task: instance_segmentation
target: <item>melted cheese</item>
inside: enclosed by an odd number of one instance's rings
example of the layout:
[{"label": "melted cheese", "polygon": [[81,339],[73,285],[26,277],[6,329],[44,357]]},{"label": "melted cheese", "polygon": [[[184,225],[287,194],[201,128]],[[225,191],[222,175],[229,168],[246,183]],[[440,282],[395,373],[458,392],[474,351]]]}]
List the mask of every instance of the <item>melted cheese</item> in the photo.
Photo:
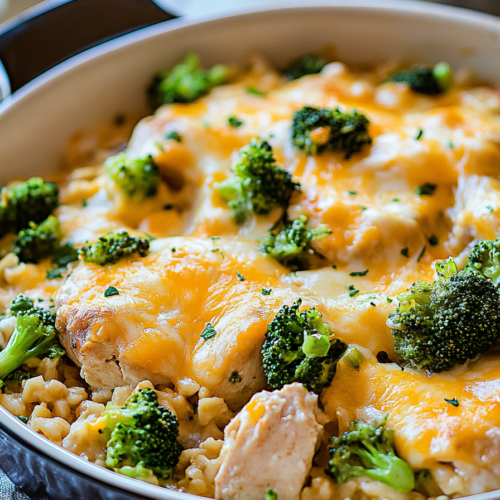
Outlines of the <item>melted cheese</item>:
[{"label": "melted cheese", "polygon": [[[112,230],[124,229],[157,237],[149,257],[102,268],[81,263],[66,281],[44,279],[50,264],[0,266],[4,283],[0,301],[5,307],[19,291],[47,300],[55,291],[60,328],[72,332],[75,352],[91,385],[105,386],[104,374],[92,378],[92,357],[101,358],[103,366],[118,359],[121,364],[114,373],[120,383],[149,377],[156,383],[178,382],[188,377],[237,407],[263,386],[259,351],[267,326],[280,306],[302,297],[305,305],[318,307],[341,340],[359,345],[367,358],[359,371],[340,363],[333,385],[321,397],[330,418],[343,430],[351,419],[388,411],[398,450],[415,468],[436,467],[439,462],[463,463],[485,471],[500,455],[495,430],[500,426],[498,353],[491,353],[453,372],[431,376],[375,362],[379,350],[394,356],[392,335],[385,321],[397,304],[389,300],[417,280],[432,281],[434,261],[459,254],[475,239],[494,238],[499,234],[500,97],[495,89],[457,86],[437,98],[418,95],[399,83],[381,83],[377,73],[352,72],[339,62],[328,65],[322,72],[289,83],[261,62],[233,83],[216,89],[195,103],[164,106],[138,124],[126,150],[131,157],[153,154],[163,180],[157,195],[137,204],[125,199],[102,175],[102,160],[118,147],[131,123],[118,127],[119,139],[111,139],[109,126],[101,129],[98,141],[81,134],[73,139],[68,158],[81,168],[69,174],[62,191],[63,205],[57,210],[65,239],[80,245]],[[257,135],[271,142],[277,162],[301,182],[302,190],[294,195],[288,213],[291,218],[306,214],[312,227],[325,224],[332,235],[312,243],[326,267],[291,274],[283,267],[258,253],[258,241],[281,215],[280,209],[237,226],[215,187],[227,178],[241,148]],[[304,105],[357,110],[368,117],[373,144],[347,159],[335,151],[307,157],[290,143],[290,123],[294,112]],[[228,388],[228,376],[236,366],[243,376],[239,401]],[[208,322],[219,332],[213,342],[199,339]],[[418,196],[416,189],[427,182],[437,186],[433,196]],[[246,407],[256,423],[263,415],[260,405]],[[118,288],[120,295],[106,298],[102,295],[109,285]],[[265,96],[252,95],[244,90],[250,85],[265,91]],[[174,129],[182,136],[182,143],[165,139]],[[231,115],[244,123],[236,129],[227,124]],[[351,277],[350,272],[368,270],[364,277]],[[350,284],[360,291],[354,298],[349,295]],[[457,397],[459,408],[443,401]],[[273,288],[271,295],[262,295],[262,288]],[[432,246],[431,235],[440,242]]]},{"label": "melted cheese", "polygon": [[[500,357],[498,353],[491,353],[465,367],[456,368],[450,372],[428,376],[424,373],[401,368],[393,364],[380,364],[371,356],[363,362],[359,371],[352,368],[346,363],[340,363],[333,383],[324,393],[322,399],[329,417],[344,416],[340,421],[340,431],[345,430],[349,420],[375,415],[380,412],[389,414],[389,425],[395,429],[396,444],[398,451],[415,469],[435,467],[439,462],[463,462],[487,469],[492,469],[497,461],[500,450],[496,433],[491,431],[500,427]],[[458,399],[458,407],[444,401]]]}]

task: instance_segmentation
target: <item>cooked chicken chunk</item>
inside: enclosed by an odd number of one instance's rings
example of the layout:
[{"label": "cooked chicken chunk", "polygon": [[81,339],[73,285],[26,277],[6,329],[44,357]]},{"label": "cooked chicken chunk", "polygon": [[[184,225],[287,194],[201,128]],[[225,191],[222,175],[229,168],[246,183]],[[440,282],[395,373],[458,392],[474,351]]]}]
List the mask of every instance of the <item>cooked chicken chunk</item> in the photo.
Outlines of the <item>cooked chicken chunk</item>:
[{"label": "cooked chicken chunk", "polygon": [[251,400],[231,422],[225,429],[225,438],[220,457],[221,463],[220,468],[215,478],[216,498],[224,500],[262,500],[268,488],[273,489],[278,495],[279,500],[298,500],[308,474],[311,468],[319,437],[323,427],[317,420],[317,396],[309,392],[300,384],[291,384],[279,391],[258,393]]},{"label": "cooked chicken chunk", "polygon": [[[260,352],[267,326],[283,303],[292,303],[300,295],[311,305],[318,303],[308,294],[299,294],[297,286],[284,284],[279,279],[287,270],[259,254],[255,245],[206,239],[173,238],[153,241],[153,252],[143,259],[122,261],[112,266],[101,267],[91,264],[81,264],[72,274],[56,296],[58,329],[68,353],[82,368],[82,375],[93,389],[136,384],[145,378],[156,384],[174,383],[188,376],[216,396],[222,397],[232,409],[241,408],[253,394],[265,387]],[[207,339],[200,337],[209,322],[218,334]],[[103,297],[108,286],[117,287],[119,295]],[[238,384],[228,383],[232,372],[237,372],[242,379]],[[272,288],[273,294],[263,295],[262,288]]]}]

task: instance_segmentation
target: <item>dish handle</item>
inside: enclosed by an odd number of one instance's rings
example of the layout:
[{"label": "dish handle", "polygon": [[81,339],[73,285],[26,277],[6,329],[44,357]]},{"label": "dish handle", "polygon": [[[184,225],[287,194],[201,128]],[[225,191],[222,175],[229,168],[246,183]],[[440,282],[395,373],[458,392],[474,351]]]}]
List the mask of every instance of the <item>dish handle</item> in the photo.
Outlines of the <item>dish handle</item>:
[{"label": "dish handle", "polygon": [[45,1],[0,26],[0,100],[4,98],[22,87],[41,74],[73,56],[99,44],[139,29],[176,18],[175,14],[167,12],[152,0],[45,0]]}]

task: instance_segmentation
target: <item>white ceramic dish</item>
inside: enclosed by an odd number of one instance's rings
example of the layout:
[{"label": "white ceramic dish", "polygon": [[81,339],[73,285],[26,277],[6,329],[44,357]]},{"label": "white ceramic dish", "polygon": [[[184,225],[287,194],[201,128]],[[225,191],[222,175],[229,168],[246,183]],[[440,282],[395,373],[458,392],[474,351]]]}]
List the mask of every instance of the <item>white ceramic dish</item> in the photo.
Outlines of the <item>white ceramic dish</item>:
[{"label": "white ceramic dish", "polygon": [[[301,4],[291,2],[286,6],[209,17],[176,19],[134,32],[93,48],[63,63],[29,83],[0,104],[0,180],[45,174],[56,166],[68,138],[74,131],[111,118],[120,112],[127,112],[144,107],[145,88],[153,73],[174,63],[190,51],[197,51],[205,64],[242,61],[250,51],[262,52],[278,65],[300,54],[314,51],[327,44],[335,46],[339,60],[350,62],[373,64],[389,59],[398,59],[428,63],[446,60],[453,66],[470,66],[481,79],[500,82],[500,20],[490,16],[433,4],[398,1],[371,1],[305,2]],[[149,498],[179,500],[195,497],[134,481],[84,461],[34,433],[0,407],[0,466],[35,498],[83,498],[102,499]],[[500,499],[500,490],[470,497],[476,500]]]}]

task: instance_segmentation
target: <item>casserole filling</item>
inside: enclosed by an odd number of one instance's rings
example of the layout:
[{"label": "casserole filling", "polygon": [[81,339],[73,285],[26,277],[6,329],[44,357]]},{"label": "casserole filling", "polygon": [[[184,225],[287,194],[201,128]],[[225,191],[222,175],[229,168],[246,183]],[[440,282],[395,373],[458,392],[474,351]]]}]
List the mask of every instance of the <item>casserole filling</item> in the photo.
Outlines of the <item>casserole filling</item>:
[{"label": "casserole filling", "polygon": [[500,96],[496,88],[476,85],[466,70],[453,72],[445,62],[432,67],[385,64],[375,69],[352,68],[333,60],[327,52],[294,60],[284,71],[255,56],[244,69],[221,64],[203,71],[195,54],[155,77],[147,93],[155,114],[116,117],[113,121],[72,137],[63,166],[51,178],[16,181],[3,188],[0,206],[0,305],[5,313],[0,320],[0,404],[36,432],[91,462],[149,483],[221,500],[410,499],[458,497],[500,488],[500,355],[500,240],[496,241],[500,223]]}]

